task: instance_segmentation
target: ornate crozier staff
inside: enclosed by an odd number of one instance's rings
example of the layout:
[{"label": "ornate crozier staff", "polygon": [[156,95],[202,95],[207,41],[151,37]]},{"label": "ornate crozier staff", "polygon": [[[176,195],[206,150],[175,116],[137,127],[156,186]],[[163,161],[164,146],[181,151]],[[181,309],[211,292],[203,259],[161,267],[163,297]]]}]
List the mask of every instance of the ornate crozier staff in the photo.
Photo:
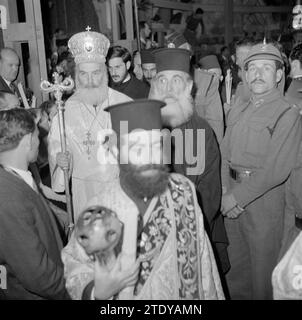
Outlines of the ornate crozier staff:
[{"label": "ornate crozier staff", "polygon": [[[59,126],[61,147],[61,151],[65,153],[67,151],[66,144],[66,135],[64,117],[64,112],[65,108],[62,99],[63,92],[71,90],[74,86],[74,82],[71,77],[65,78],[63,82],[60,82],[59,75],[56,71],[53,75],[54,80],[54,84],[53,84],[46,80],[42,81],[40,86],[42,90],[49,93],[54,92],[58,114]],[[72,205],[70,190],[69,185],[69,178],[68,169],[63,169],[64,173],[65,191],[67,207],[68,218],[69,226],[68,225],[69,231],[69,237],[74,225],[74,221]]]}]

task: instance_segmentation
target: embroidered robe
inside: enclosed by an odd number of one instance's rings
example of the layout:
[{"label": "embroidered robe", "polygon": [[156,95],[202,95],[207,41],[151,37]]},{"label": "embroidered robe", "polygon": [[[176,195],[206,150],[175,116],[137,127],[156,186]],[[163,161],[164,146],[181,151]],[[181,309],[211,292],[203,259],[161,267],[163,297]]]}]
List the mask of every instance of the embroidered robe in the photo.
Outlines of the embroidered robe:
[{"label": "embroidered robe", "polygon": [[[180,174],[171,174],[170,178],[169,187],[164,194],[151,200],[149,207],[143,216],[143,226],[138,235],[137,255],[142,259],[140,274],[134,293],[134,299],[147,300],[216,299],[224,299],[222,288],[215,260],[208,237],[204,229],[202,212],[198,204],[194,186],[190,180]],[[73,299],[81,299],[83,291],[89,282],[94,280],[94,263],[86,254],[74,237],[72,236],[67,246],[62,250],[62,257],[67,289]],[[101,205],[106,206],[113,210],[119,215],[125,215],[125,211],[135,210],[133,201],[124,193],[119,184],[114,182],[105,186],[105,191],[91,201],[91,205]]]}]

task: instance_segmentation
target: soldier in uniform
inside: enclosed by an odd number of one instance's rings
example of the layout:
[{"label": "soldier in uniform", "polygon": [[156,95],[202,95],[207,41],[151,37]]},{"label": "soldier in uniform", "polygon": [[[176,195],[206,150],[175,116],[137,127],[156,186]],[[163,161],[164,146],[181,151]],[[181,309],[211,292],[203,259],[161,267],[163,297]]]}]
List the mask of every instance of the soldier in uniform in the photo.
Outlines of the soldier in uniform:
[{"label": "soldier in uniform", "polygon": [[239,103],[232,108],[228,118],[226,133],[222,145],[222,175],[223,193],[221,209],[226,218],[225,223],[230,244],[228,250],[231,264],[231,268],[227,276],[227,281],[232,299],[272,299],[271,275],[279,254],[282,239],[285,195],[284,188],[285,182],[295,164],[299,145],[301,138],[301,124],[297,110],[291,107],[277,87],[283,76],[283,61],[280,51],[271,44],[257,44],[251,48],[245,62],[246,78],[251,94],[250,100],[245,103]]},{"label": "soldier in uniform", "polygon": [[[244,67],[244,62],[247,56],[249,51],[255,43],[249,38],[245,38],[237,42],[236,47],[236,63],[238,70],[238,77],[241,81],[237,85],[236,90],[233,96],[232,100],[231,105],[224,103],[224,108],[226,116],[228,115],[230,108],[233,108],[235,104],[248,102],[251,96],[251,93],[247,84],[246,79]],[[277,86],[283,96],[284,93],[285,81],[285,72],[283,72],[282,79],[279,81]],[[271,43],[279,50],[280,45],[277,43]],[[262,43],[266,43],[266,39],[264,39]],[[237,98],[241,100],[241,102],[237,101],[236,102]],[[233,82],[236,82],[236,79],[233,79]],[[283,62],[284,64],[284,57]],[[282,69],[285,70],[285,68]],[[281,55],[282,57],[282,52]]]}]

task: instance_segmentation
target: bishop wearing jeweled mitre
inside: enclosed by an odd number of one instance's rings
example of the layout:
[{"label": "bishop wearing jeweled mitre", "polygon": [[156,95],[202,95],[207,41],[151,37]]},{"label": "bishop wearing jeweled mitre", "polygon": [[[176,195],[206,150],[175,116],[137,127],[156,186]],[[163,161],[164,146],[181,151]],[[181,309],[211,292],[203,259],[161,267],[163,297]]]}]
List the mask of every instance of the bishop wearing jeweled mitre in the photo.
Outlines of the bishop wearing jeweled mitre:
[{"label": "bishop wearing jeweled mitre", "polygon": [[53,119],[49,136],[49,159],[52,187],[55,192],[63,192],[65,188],[64,182],[63,168],[67,161],[71,179],[73,204],[75,221],[89,200],[102,189],[103,184],[118,178],[119,169],[117,164],[109,163],[105,161],[98,161],[98,157],[105,158],[108,151],[105,140],[98,139],[99,132],[111,128],[111,122],[109,113],[103,110],[108,106],[131,100],[129,97],[108,87],[107,71],[105,61],[110,42],[103,34],[91,31],[88,26],[86,31],[73,35],[68,42],[68,46],[75,60],[75,78],[76,88],[74,93],[67,101],[65,105],[65,125],[68,155],[61,153],[58,115]]}]

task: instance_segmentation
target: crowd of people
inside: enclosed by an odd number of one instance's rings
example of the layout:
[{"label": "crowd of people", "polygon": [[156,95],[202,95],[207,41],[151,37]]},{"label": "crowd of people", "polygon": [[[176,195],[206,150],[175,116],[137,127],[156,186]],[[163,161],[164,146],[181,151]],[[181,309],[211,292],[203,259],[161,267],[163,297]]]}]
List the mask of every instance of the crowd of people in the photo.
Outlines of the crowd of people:
[{"label": "crowd of people", "polygon": [[[146,299],[167,300],[190,299],[301,299],[302,201],[301,191],[302,179],[302,131],[301,124],[302,44],[295,45],[287,58],[279,44],[265,40],[258,43],[247,37],[236,44],[234,59],[230,62],[227,48],[223,47],[220,55],[205,53],[196,61],[192,47],[184,35],[177,32],[168,33],[164,48],[146,48],[148,41],[148,24],[142,24],[145,31],[141,34],[142,50],[133,52],[122,46],[112,45],[103,34],[88,30],[73,35],[56,60],[55,69],[63,79],[71,75],[75,81],[75,89],[65,94],[65,131],[67,152],[61,150],[60,122],[54,98],[44,102],[39,108],[25,109],[14,82],[18,74],[20,63],[17,53],[12,48],[2,48],[0,54],[0,263],[7,271],[7,289],[0,289],[0,299]],[[70,186],[75,226],[70,230],[64,194]],[[228,88],[224,81],[228,68],[236,84]],[[64,177],[64,171],[69,175],[69,186]],[[286,73],[285,66],[290,63],[290,74]],[[192,23],[201,23],[198,15]],[[224,99],[230,94],[231,100]]]}]

